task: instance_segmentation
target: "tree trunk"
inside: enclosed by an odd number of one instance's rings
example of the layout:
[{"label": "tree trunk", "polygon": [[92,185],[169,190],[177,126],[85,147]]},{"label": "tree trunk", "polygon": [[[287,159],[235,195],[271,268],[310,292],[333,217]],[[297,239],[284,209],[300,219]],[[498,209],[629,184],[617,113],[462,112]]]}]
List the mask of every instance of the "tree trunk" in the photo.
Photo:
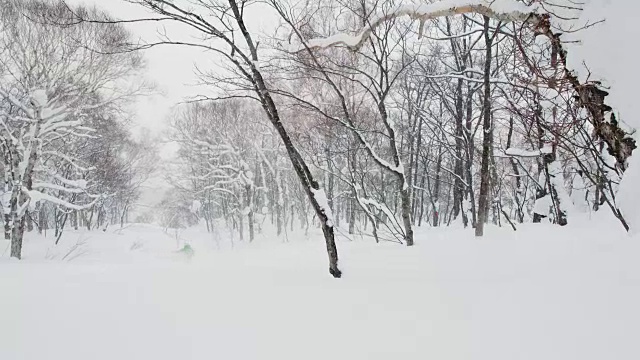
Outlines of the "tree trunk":
[{"label": "tree trunk", "polygon": [[11,216],[9,213],[5,213],[4,216],[4,224],[5,240],[11,240],[11,231],[12,227]]},{"label": "tree trunk", "polygon": [[18,216],[18,196],[19,192],[18,190],[19,186],[16,186],[12,193],[10,205],[12,229],[11,227],[11,257],[21,259],[22,255],[22,250],[23,240],[22,233],[18,229],[20,226],[21,220]]},{"label": "tree trunk", "polygon": [[[463,168],[463,153],[464,149],[463,128],[463,119],[464,115],[463,108],[463,100],[462,96],[463,80],[458,78],[456,90],[456,100],[455,104],[456,108],[455,125],[455,151],[454,174],[455,174],[453,196],[454,200],[453,205],[453,217],[454,219],[458,217],[463,209],[464,191],[464,186],[463,181],[464,177]],[[464,221],[465,228],[467,225],[467,221]],[[462,68],[464,71],[464,66]]]},{"label": "tree trunk", "polygon": [[247,217],[249,233],[249,241],[252,242],[255,236],[254,219],[253,193],[253,185],[247,185],[245,189],[246,193],[246,197]]},{"label": "tree trunk", "polygon": [[[522,180],[520,174],[518,162],[515,158],[511,157],[510,160],[511,165],[515,180],[515,186],[514,197],[516,216],[518,222],[523,224],[524,220],[524,214],[523,210],[524,202],[525,201],[521,200],[524,196]],[[514,120],[512,115],[509,120],[509,128],[507,138],[506,149],[510,148],[512,144],[512,140],[514,129]]]},{"label": "tree trunk", "polygon": [[489,167],[490,161],[491,148],[493,145],[493,132],[491,120],[491,84],[490,80],[491,72],[492,50],[492,37],[489,32],[490,21],[489,17],[484,16],[484,36],[486,49],[484,75],[483,123],[483,140],[481,166],[481,183],[478,201],[478,217],[475,230],[475,235],[479,237],[484,236],[484,226],[488,218],[488,211],[490,192],[490,184],[491,176]]},{"label": "tree trunk", "polygon": [[356,202],[355,195],[354,193],[354,198],[350,199],[349,202],[349,221],[348,219],[349,224],[349,228],[348,232],[352,235],[355,234],[356,211]]},{"label": "tree trunk", "polygon": [[261,73],[256,64],[259,61],[256,47],[248,30],[244,22],[243,15],[239,8],[236,0],[228,0],[237,23],[251,54],[251,67],[252,81],[256,90],[256,94],[259,98],[266,114],[279,135],[286,148],[289,158],[311,204],[322,225],[329,261],[329,271],[332,276],[336,278],[340,278],[342,274],[338,267],[338,255],[335,240],[333,224],[331,224],[325,211],[315,198],[314,191],[318,192],[320,188],[303,158],[294,145],[279,116],[277,107],[263,78]]},{"label": "tree trunk", "polygon": [[406,188],[401,191],[401,203],[403,224],[405,228],[405,240],[407,246],[414,246],[414,241],[412,225],[411,208],[411,194],[409,189]]},{"label": "tree trunk", "polygon": [[240,242],[244,240],[244,217],[241,210],[238,213],[237,219],[238,217],[238,230]]}]

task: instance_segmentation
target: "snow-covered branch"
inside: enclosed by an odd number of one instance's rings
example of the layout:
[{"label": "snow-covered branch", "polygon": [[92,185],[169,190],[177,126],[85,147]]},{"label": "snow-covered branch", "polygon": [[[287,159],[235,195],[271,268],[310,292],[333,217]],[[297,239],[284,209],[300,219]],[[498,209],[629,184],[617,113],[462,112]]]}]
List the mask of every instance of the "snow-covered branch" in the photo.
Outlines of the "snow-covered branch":
[{"label": "snow-covered branch", "polygon": [[536,6],[527,6],[516,0],[442,0],[428,4],[401,3],[389,12],[375,15],[369,20],[364,28],[354,35],[340,33],[324,38],[307,39],[306,44],[299,44],[293,51],[300,51],[306,48],[313,49],[321,49],[341,45],[355,49],[360,48],[370,36],[373,31],[384,23],[393,19],[406,16],[420,22],[420,31],[421,35],[426,21],[442,17],[466,14],[480,14],[504,22],[535,22],[539,21],[535,15],[540,14],[540,9]]}]

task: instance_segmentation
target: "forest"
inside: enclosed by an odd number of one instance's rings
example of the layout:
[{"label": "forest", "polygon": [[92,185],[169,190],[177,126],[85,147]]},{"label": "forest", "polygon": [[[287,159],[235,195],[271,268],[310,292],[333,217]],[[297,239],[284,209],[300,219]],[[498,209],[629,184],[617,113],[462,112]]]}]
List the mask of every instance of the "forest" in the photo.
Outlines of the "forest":
[{"label": "forest", "polygon": [[[566,226],[574,215],[602,211],[612,213],[626,230],[630,228],[617,203],[618,186],[636,145],[632,131],[606,102],[607,90],[597,81],[581,79],[567,61],[569,54],[563,33],[578,34],[598,22],[576,25],[580,8],[541,1],[444,1],[427,4],[402,4],[392,0],[321,1],[304,3],[235,1],[224,2],[150,0],[132,1],[153,13],[150,19],[115,19],[102,10],[55,1],[4,1],[1,46],[2,155],[5,184],[3,196],[5,239],[11,240],[11,256],[20,258],[23,232],[52,230],[58,241],[65,228],[103,229],[132,222],[158,222],[168,228],[182,228],[204,222],[208,231],[222,225],[251,242],[267,223],[280,236],[285,228],[323,228],[333,275],[339,276],[334,229],[382,241],[413,245],[416,226],[443,227],[458,223],[482,237],[486,223],[517,230],[520,224],[546,222]],[[208,91],[175,105],[167,120],[168,126],[161,139],[145,136],[135,139],[129,132],[132,104],[155,89],[144,77],[144,50],[156,46],[196,47],[216,59],[217,67],[193,69]],[[197,40],[173,40],[169,32],[150,40],[139,40],[126,29],[127,23],[144,21],[173,22],[199,34]],[[151,177],[161,177],[171,186],[158,206],[131,216],[143,183]],[[271,11],[279,19],[268,34],[250,27],[255,11]],[[156,150],[168,141],[178,145],[172,159],[159,161]]]},{"label": "forest", "polygon": [[638,360],[640,284],[640,210],[640,155],[636,154],[639,122],[637,55],[639,2],[626,0],[0,0],[0,188],[4,236],[0,236],[0,360],[340,359],[565,360]]}]

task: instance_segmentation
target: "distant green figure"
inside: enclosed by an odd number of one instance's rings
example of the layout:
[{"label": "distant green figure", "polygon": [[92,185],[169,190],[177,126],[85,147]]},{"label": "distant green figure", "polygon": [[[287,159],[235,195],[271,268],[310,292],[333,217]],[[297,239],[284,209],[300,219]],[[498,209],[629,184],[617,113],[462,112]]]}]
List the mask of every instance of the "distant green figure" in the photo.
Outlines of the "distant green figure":
[{"label": "distant green figure", "polygon": [[183,255],[189,260],[193,257],[195,252],[194,251],[190,244],[186,243],[181,249],[177,251],[179,253]]}]

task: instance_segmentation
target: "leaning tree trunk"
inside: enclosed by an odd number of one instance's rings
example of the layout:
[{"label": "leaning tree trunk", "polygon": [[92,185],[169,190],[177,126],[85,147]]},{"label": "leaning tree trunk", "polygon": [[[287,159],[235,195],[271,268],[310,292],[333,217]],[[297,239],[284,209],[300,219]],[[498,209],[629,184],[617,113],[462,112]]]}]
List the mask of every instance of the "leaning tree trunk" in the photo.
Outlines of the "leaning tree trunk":
[{"label": "leaning tree trunk", "polygon": [[[549,14],[543,15],[531,15],[530,20],[533,24],[536,35],[542,35],[550,39],[552,48],[551,59],[553,67],[560,65],[564,76],[563,80],[567,81],[573,88],[577,95],[578,104],[589,113],[596,137],[606,142],[609,154],[617,160],[617,165],[622,171],[626,171],[627,161],[637,147],[634,139],[620,127],[612,108],[604,102],[609,93],[601,88],[601,83],[596,81],[581,83],[576,75],[567,68],[567,53],[560,39],[561,34],[554,33],[551,27]],[[555,79],[549,79],[554,83]]]},{"label": "leaning tree trunk", "polygon": [[340,278],[342,274],[338,267],[338,257],[337,248],[335,242],[334,228],[329,215],[330,209],[325,209],[317,200],[315,194],[320,191],[320,186],[313,176],[305,161],[294,145],[279,116],[278,110],[264,79],[260,71],[256,65],[258,58],[257,49],[247,28],[244,22],[243,14],[239,8],[236,0],[228,0],[240,31],[244,38],[251,54],[251,79],[263,108],[270,121],[276,130],[285,146],[288,156],[310,202],[321,224],[325,240],[329,262],[329,271],[332,276],[336,278]]}]

